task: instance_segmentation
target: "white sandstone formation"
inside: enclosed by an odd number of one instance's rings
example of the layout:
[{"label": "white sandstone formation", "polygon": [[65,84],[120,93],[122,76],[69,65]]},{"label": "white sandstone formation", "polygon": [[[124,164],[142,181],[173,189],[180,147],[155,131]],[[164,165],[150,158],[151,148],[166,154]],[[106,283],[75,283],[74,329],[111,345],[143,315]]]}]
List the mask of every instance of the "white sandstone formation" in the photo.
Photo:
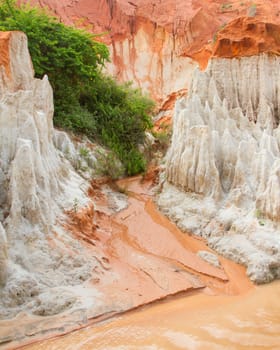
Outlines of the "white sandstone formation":
[{"label": "white sandstone formation", "polygon": [[215,254],[212,253],[207,251],[202,251],[202,250],[197,252],[197,255],[209,263],[216,267],[221,267],[221,265],[218,258]]},{"label": "white sandstone formation", "polygon": [[6,32],[0,34],[0,318],[12,317],[22,310],[27,310],[36,314],[52,314],[71,306],[75,301],[75,287],[70,291],[68,286],[79,285],[91,275],[91,261],[83,254],[77,255],[72,252],[83,248],[57,226],[55,236],[53,231],[56,218],[64,209],[73,205],[74,198],[81,203],[87,200],[82,190],[83,180],[70,170],[70,166],[53,144],[54,131],[53,126],[53,107],[52,90],[46,76],[41,80],[35,79],[31,60],[28,52],[26,35],[20,32]]},{"label": "white sandstone formation", "polygon": [[207,238],[209,245],[225,256],[247,266],[247,272],[251,279],[257,283],[262,283],[280,277],[280,128],[279,124],[280,114],[280,57],[264,54],[259,56],[230,59],[215,58],[210,61],[206,72],[196,70],[188,98],[177,102],[174,120],[172,142],[166,158],[166,181],[159,199],[159,205],[182,229]]}]

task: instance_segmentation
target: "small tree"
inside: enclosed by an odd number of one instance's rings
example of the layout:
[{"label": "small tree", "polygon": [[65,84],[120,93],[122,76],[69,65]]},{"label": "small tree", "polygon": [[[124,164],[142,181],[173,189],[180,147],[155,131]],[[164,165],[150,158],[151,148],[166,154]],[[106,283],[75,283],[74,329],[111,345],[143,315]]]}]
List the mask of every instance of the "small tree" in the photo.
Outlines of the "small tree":
[{"label": "small tree", "polygon": [[77,132],[86,134],[90,139],[97,139],[112,150],[124,165],[128,176],[144,171],[145,167],[145,161],[138,149],[138,144],[144,141],[145,130],[151,126],[151,121],[149,115],[153,107],[153,102],[144,96],[137,90],[132,89],[129,84],[119,85],[111,78],[103,75],[101,71],[104,65],[109,59],[109,51],[105,45],[95,40],[96,36],[81,30],[66,26],[50,15],[43,9],[31,7],[25,4],[17,6],[15,0],[0,0],[0,30],[20,30],[26,33],[28,37],[29,50],[32,58],[36,76],[40,78],[45,74],[47,74],[54,91],[55,114],[54,119],[55,125]]},{"label": "small tree", "polygon": [[55,107],[59,110],[67,105],[70,106],[78,102],[79,96],[84,85],[89,80],[93,80],[100,74],[100,70],[109,58],[109,53],[107,47],[103,44],[94,40],[95,36],[84,31],[63,25],[56,18],[49,15],[45,10],[38,8],[33,8],[26,4],[22,4],[19,8],[14,0],[0,0],[0,30],[19,30],[25,32],[28,37],[28,44],[34,67],[36,77],[40,78],[46,73],[48,76],[54,91]]}]

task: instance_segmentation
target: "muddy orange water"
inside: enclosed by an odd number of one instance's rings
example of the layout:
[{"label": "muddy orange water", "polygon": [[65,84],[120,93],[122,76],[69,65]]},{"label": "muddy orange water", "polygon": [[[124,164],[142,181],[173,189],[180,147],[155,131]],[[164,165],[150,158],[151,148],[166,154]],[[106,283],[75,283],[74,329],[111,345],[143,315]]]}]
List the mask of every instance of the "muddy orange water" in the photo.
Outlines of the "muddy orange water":
[{"label": "muddy orange water", "polygon": [[96,350],[100,349],[113,350],[148,350],[169,349],[212,350],[250,349],[254,350],[263,349],[269,349],[280,350],[280,282],[275,282],[269,285],[258,287],[243,296],[209,296],[198,294],[158,303],[150,307],[137,311],[131,312],[110,322],[81,330],[59,338],[35,344],[26,348],[30,350],[54,350],[58,349],[77,350]]},{"label": "muddy orange water", "polygon": [[[130,195],[128,208],[113,216],[110,229],[115,232],[104,243],[108,248],[107,255],[116,271],[123,273],[115,284],[105,284],[100,281],[100,288],[108,297],[109,303],[113,299],[118,303],[117,295],[126,291],[126,295],[134,307],[159,299],[168,294],[173,294],[180,290],[185,292],[121,314],[101,323],[92,325],[60,337],[35,343],[23,348],[36,350],[77,349],[135,350],[178,349],[201,349],[205,350],[226,349],[280,349],[280,281],[264,286],[254,287],[247,278],[243,267],[220,257],[221,268],[217,269],[198,258],[196,252],[202,249],[209,250],[202,240],[196,239],[181,232],[166,218],[158,212],[152,201],[148,183],[142,183],[136,178],[120,182],[119,186],[124,187]],[[135,282],[131,273],[125,274],[126,265],[134,268]],[[121,280],[127,277],[129,281]],[[126,305],[123,310],[128,309]]]}]

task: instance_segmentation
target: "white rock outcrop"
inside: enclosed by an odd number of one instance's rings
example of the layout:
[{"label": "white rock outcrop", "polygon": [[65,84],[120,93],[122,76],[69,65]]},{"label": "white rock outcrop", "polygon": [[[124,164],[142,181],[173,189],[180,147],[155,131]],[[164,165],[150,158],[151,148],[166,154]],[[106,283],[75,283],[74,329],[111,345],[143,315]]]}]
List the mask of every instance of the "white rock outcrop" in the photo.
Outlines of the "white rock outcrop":
[{"label": "white rock outcrop", "polygon": [[[69,296],[68,286],[78,285],[90,276],[91,268],[90,259],[73,254],[72,249],[83,249],[69,235],[65,240],[61,238],[67,234],[56,226],[56,239],[53,231],[56,218],[62,214],[62,210],[73,205],[74,198],[81,203],[88,200],[83,192],[83,180],[70,169],[71,167],[53,144],[53,100],[51,87],[46,76],[42,80],[35,79],[31,60],[28,52],[26,35],[20,32],[5,32],[0,34],[0,318],[12,317],[22,310],[35,311],[40,308],[42,314],[50,314],[63,309],[69,304],[61,297],[57,299],[57,294]],[[55,308],[52,304],[59,304]]]},{"label": "white rock outcrop", "polygon": [[5,231],[1,223],[0,224],[0,288],[6,283],[7,271],[7,262],[8,258],[7,251],[7,240]]},{"label": "white rock outcrop", "polygon": [[235,59],[212,59],[204,73],[196,69],[188,98],[177,102],[173,125],[172,143],[167,155],[165,172],[167,181],[159,198],[159,206],[183,229],[207,238],[209,245],[224,255],[248,267],[247,272],[251,279],[257,283],[267,282],[280,277],[280,89],[280,56],[264,55]]}]

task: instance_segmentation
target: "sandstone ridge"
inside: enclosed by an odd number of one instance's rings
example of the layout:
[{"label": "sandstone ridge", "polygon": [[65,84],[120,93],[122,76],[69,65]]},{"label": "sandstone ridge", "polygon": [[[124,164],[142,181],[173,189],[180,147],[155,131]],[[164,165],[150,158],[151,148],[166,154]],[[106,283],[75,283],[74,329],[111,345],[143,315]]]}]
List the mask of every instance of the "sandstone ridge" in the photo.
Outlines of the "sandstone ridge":
[{"label": "sandstone ridge", "polygon": [[[0,318],[12,317],[24,309],[36,314],[54,314],[70,307],[76,300],[74,294],[67,290],[68,286],[78,284],[88,277],[91,263],[80,257],[72,258],[70,249],[53,249],[50,241],[54,241],[53,227],[58,215],[62,215],[62,209],[70,206],[75,196],[81,201],[86,201],[82,188],[83,180],[73,172],[54,145],[53,110],[52,89],[46,76],[42,80],[34,78],[34,73],[27,46],[27,38],[23,32],[2,32],[0,36],[1,65],[0,76],[0,183],[1,190],[0,199]],[[68,244],[73,245],[73,240],[68,236]],[[67,185],[70,180],[72,189]],[[68,269],[69,263],[74,269]],[[61,236],[65,235],[61,230]]]},{"label": "sandstone ridge", "polygon": [[[93,144],[87,139],[71,141],[65,132],[55,130],[53,126],[53,110],[52,89],[47,77],[35,79],[31,60],[28,52],[26,35],[21,32],[6,32],[0,34],[1,65],[0,70],[0,273],[0,346],[7,348],[45,336],[63,333],[89,324],[90,320],[100,317],[107,317],[180,292],[203,288],[208,285],[214,291],[227,285],[227,291],[234,294],[238,289],[221,264],[212,265],[215,260],[196,254],[197,247],[193,250],[189,250],[190,239],[181,235],[174,226],[162,223],[169,221],[157,212],[151,199],[150,182],[139,183],[139,179],[124,180],[124,186],[130,186],[136,196],[129,198],[121,192],[116,192],[100,179],[93,179],[94,150],[105,151],[101,147]],[[207,250],[202,241],[199,250]],[[77,144],[82,147],[83,152],[79,152]],[[83,160],[76,154],[85,154]],[[159,245],[159,233],[162,239]]]},{"label": "sandstone ridge", "polygon": [[186,53],[188,55],[199,62],[201,69],[206,69],[208,62],[211,57],[229,58],[238,57],[247,57],[264,53],[269,53],[279,55],[280,53],[280,26],[279,24],[267,22],[250,17],[240,17],[223,26],[215,33],[211,42],[198,51],[190,54]]},{"label": "sandstone ridge", "polygon": [[[280,6],[279,1],[273,0],[264,1],[234,0],[226,2],[222,0],[156,0],[152,2],[147,0],[107,0],[96,1],[82,0],[78,1],[64,0],[58,2],[53,0],[33,0],[33,2],[47,7],[65,23],[84,28],[94,32],[102,32],[107,34],[101,39],[110,45],[112,63],[107,70],[122,81],[132,80],[135,85],[150,93],[159,102],[159,106],[177,91],[188,88],[195,65],[194,59],[205,69],[211,56],[231,57],[236,56],[238,50],[238,56],[244,56],[270,51],[270,45],[274,40],[270,28],[270,22],[272,26],[280,24]],[[261,28],[266,29],[263,36]]]},{"label": "sandstone ridge", "polygon": [[280,25],[272,23],[260,21],[256,21],[254,18],[242,17],[233,21],[229,24],[217,34],[217,39],[213,49],[213,57],[238,57],[251,56],[263,53],[269,53],[280,54]]},{"label": "sandstone ridge", "polygon": [[261,283],[280,277],[280,253],[279,236],[280,208],[279,204],[280,188],[279,166],[280,162],[279,116],[280,104],[279,85],[280,57],[273,55],[264,54],[257,56],[229,59],[225,58],[212,58],[205,72],[196,70],[188,98],[177,102],[174,119],[172,142],[167,155],[166,178],[168,182],[159,198],[159,206],[183,229],[205,237],[210,245],[226,256],[248,267],[247,273],[254,282]]}]

